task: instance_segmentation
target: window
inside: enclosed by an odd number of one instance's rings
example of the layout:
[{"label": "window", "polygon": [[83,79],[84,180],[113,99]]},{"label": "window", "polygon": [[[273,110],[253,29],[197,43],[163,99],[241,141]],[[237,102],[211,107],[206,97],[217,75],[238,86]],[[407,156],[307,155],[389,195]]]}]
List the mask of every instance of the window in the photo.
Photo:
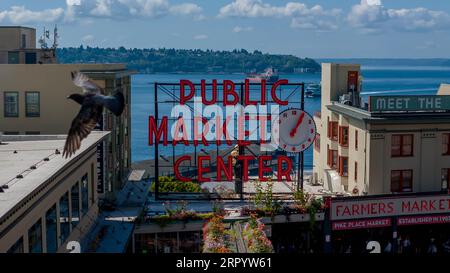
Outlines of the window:
[{"label": "window", "polygon": [[338,152],[337,150],[330,150],[328,145],[327,161],[328,166],[332,168],[337,168]]},{"label": "window", "polygon": [[356,160],[354,163],[354,180],[357,181],[358,171],[358,164]]},{"label": "window", "polygon": [[441,170],[441,186],[442,190],[449,190],[450,188],[449,180],[450,176],[450,168],[445,168]]},{"label": "window", "polygon": [[29,253],[42,253],[42,226],[41,219],[40,219],[29,229],[28,234]]},{"label": "window", "polygon": [[80,192],[79,188],[79,184],[78,182],[72,187],[71,192],[71,207],[72,215],[71,219],[72,227],[73,228],[77,226],[80,220],[80,205],[79,192]]},{"label": "window", "polygon": [[55,203],[46,213],[46,239],[47,253],[55,253],[57,250],[58,245],[57,234],[57,218],[56,209],[56,205]]},{"label": "window", "polygon": [[70,231],[69,207],[69,194],[67,191],[60,199],[60,206],[60,235],[61,243],[62,243],[66,240],[69,235]]},{"label": "window", "polygon": [[329,121],[328,124],[328,137],[333,140],[337,141],[338,139],[338,122],[336,121]]},{"label": "window", "polygon": [[355,150],[358,150],[358,130],[355,129]]},{"label": "window", "polygon": [[348,126],[340,126],[339,129],[339,143],[341,146],[348,147],[349,130]]},{"label": "window", "polygon": [[24,237],[20,237],[20,239],[19,239],[11,246],[7,252],[8,253],[24,253],[23,238]]},{"label": "window", "polygon": [[40,132],[38,131],[25,131],[25,135],[40,135]]},{"label": "window", "polygon": [[40,115],[40,93],[38,92],[27,92],[25,93],[26,97],[26,101],[25,99],[26,105],[26,117],[39,117]]},{"label": "window", "polygon": [[35,52],[27,52],[29,53],[25,53],[25,63],[28,64],[36,64],[37,62],[37,57]]},{"label": "window", "polygon": [[413,156],[413,137],[412,133],[407,135],[392,135],[391,152],[392,157],[396,157]]},{"label": "window", "polygon": [[8,53],[8,64],[19,64],[19,60],[20,60],[19,56],[19,52],[13,51],[9,52]]},{"label": "window", "polygon": [[22,38],[22,42],[21,46],[22,48],[26,48],[26,34],[22,34],[21,37]]},{"label": "window", "polygon": [[339,172],[340,176],[347,177],[348,175],[348,157],[339,157]]},{"label": "window", "polygon": [[17,92],[5,92],[4,95],[4,116],[7,117],[18,117],[19,115],[18,110],[19,112],[18,99],[19,93]]},{"label": "window", "polygon": [[450,155],[450,133],[444,133],[442,136],[442,155]]},{"label": "window", "polygon": [[315,142],[314,147],[319,153],[320,151],[320,134],[316,134]]},{"label": "window", "polygon": [[391,192],[411,192],[412,190],[412,179],[413,175],[412,170],[392,170],[391,173]]},{"label": "window", "polygon": [[84,215],[88,212],[89,204],[89,190],[88,175],[86,174],[82,177],[81,182],[81,189],[82,207],[82,214]]}]

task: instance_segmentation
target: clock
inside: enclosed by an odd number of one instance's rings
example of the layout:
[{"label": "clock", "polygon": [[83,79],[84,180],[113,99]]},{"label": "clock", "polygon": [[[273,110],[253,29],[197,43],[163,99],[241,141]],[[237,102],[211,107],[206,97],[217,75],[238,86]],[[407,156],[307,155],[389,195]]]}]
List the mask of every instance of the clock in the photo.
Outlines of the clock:
[{"label": "clock", "polygon": [[280,148],[288,152],[297,153],[304,151],[314,142],[316,135],[316,126],[312,117],[306,112],[300,109],[292,108],[281,112],[274,122],[278,122],[279,126],[272,126],[272,135],[277,136],[278,133],[278,144]]}]

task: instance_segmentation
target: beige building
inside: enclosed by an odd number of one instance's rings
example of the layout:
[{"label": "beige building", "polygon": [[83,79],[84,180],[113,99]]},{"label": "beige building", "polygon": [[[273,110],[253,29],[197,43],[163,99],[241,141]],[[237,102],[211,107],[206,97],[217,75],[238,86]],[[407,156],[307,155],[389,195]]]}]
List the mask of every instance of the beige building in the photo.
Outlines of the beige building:
[{"label": "beige building", "polygon": [[107,137],[110,132],[93,132],[83,141],[80,149],[73,157],[66,159],[61,157],[66,135],[16,136],[5,136],[1,137],[0,154],[0,253],[41,253],[68,252],[67,243],[71,241],[76,241],[69,245],[69,249],[78,243],[82,243],[96,219],[98,214],[97,176],[96,172],[97,158],[97,145]]},{"label": "beige building", "polygon": [[[131,72],[122,64],[0,64],[0,132],[6,135],[31,134],[67,134],[72,120],[81,108],[78,104],[66,97],[73,93],[82,93],[81,89],[73,84],[71,78],[71,71],[80,71],[90,77],[109,94],[120,88],[124,95],[126,106],[124,113],[119,117],[114,116],[111,112],[104,110],[104,117],[99,129],[112,132],[99,147],[98,171],[99,179],[98,192],[108,198],[114,198],[114,193],[122,187],[129,173],[131,161],[130,146],[130,118]],[[10,28],[0,28],[0,36],[9,34]],[[27,28],[18,28],[14,30],[29,31],[34,32]],[[8,46],[18,46],[12,43]]]},{"label": "beige building", "polygon": [[346,193],[354,195],[411,192],[423,192],[447,190],[449,186],[448,180],[450,176],[450,104],[446,103],[448,98],[436,96],[417,96],[371,97],[369,102],[363,103],[360,97],[362,83],[359,65],[323,63],[322,68],[322,91],[321,112],[314,115],[318,133],[313,153],[314,159],[313,179],[330,191],[336,193]]},{"label": "beige building", "polygon": [[38,49],[36,46],[36,30],[33,28],[18,26],[0,26],[0,64],[41,64],[56,63],[57,61],[55,52],[56,48],[42,48]]}]

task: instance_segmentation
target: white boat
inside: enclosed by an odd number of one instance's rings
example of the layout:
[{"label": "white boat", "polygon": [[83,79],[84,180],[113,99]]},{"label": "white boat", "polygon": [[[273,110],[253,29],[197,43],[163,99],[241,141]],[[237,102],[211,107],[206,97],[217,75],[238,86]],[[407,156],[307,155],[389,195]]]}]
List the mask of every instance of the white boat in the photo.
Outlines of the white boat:
[{"label": "white boat", "polygon": [[308,97],[320,97],[321,95],[321,86],[320,82],[319,84],[313,83],[315,84],[308,84],[305,90],[305,95]]},{"label": "white boat", "polygon": [[250,82],[255,83],[260,83],[263,79],[267,81],[267,83],[272,83],[276,82],[279,78],[278,74],[275,72],[273,68],[267,68],[264,72],[259,74],[255,73],[247,74],[247,78],[248,78]]}]

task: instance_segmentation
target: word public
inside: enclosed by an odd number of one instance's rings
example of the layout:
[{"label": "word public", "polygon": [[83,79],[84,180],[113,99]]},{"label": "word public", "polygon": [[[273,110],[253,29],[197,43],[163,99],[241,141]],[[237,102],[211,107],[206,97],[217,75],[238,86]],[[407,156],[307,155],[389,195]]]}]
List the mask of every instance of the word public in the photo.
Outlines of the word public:
[{"label": "word public", "polygon": [[[263,79],[258,89],[250,88],[250,83],[246,79],[241,89],[242,83],[237,84],[229,80],[224,80],[220,85],[216,79],[209,83],[203,80],[197,85],[188,80],[180,80],[179,87],[179,104],[172,107],[172,117],[176,117],[172,128],[169,132],[169,117],[165,115],[157,119],[153,116],[149,116],[148,135],[148,146],[159,145],[168,146],[181,144],[185,146],[201,144],[208,147],[211,139],[206,139],[211,136],[212,127],[215,127],[216,145],[239,146],[248,146],[252,144],[249,137],[253,133],[246,129],[245,122],[252,120],[259,123],[258,129],[262,130],[259,135],[257,142],[266,145],[265,131],[268,127],[266,123],[279,114],[279,106],[287,106],[289,102],[277,96],[276,89],[288,84],[288,80],[279,80],[269,86]],[[198,182],[219,181],[233,181],[233,172],[238,164],[244,182],[249,180],[248,175],[249,165],[255,161],[258,165],[258,176],[261,181],[269,180],[264,175],[269,173],[273,170],[266,164],[273,160],[272,156],[263,155],[255,156],[234,154],[224,158],[218,156],[213,160],[209,155],[197,156],[197,178]],[[290,175],[293,164],[291,158],[283,155],[276,157],[277,165],[277,179],[291,181]],[[187,109],[186,104],[193,102],[210,108],[208,112],[215,112],[214,117],[208,116],[212,119],[208,121],[207,114],[197,112],[192,119],[191,113],[179,115],[180,109]],[[183,176],[180,167],[193,160],[191,155],[185,155],[176,159],[174,163],[174,174],[179,181],[192,181],[191,177]],[[219,102],[226,108],[240,109],[236,112],[239,122],[233,123],[234,114],[230,115],[223,119],[218,118],[222,113],[222,109],[218,106]],[[186,126],[184,119],[194,121],[194,140],[189,143],[191,132],[190,127]],[[230,133],[227,127],[231,124],[237,124],[238,138],[230,137]],[[211,162],[215,162],[216,178],[205,178],[205,174],[211,172]],[[198,136],[195,132],[197,131],[197,122],[203,127]],[[268,104],[271,104],[272,112],[266,109]],[[170,131],[173,140],[169,142],[168,137]],[[272,128],[278,128],[278,124],[273,123]],[[271,135],[271,141],[279,136]],[[235,132],[233,127],[231,135]],[[207,126],[212,123],[215,126]],[[274,145],[268,145],[274,149]],[[241,112],[240,117],[237,112]],[[245,115],[249,113],[251,117]],[[225,142],[220,141],[225,138]]]}]

